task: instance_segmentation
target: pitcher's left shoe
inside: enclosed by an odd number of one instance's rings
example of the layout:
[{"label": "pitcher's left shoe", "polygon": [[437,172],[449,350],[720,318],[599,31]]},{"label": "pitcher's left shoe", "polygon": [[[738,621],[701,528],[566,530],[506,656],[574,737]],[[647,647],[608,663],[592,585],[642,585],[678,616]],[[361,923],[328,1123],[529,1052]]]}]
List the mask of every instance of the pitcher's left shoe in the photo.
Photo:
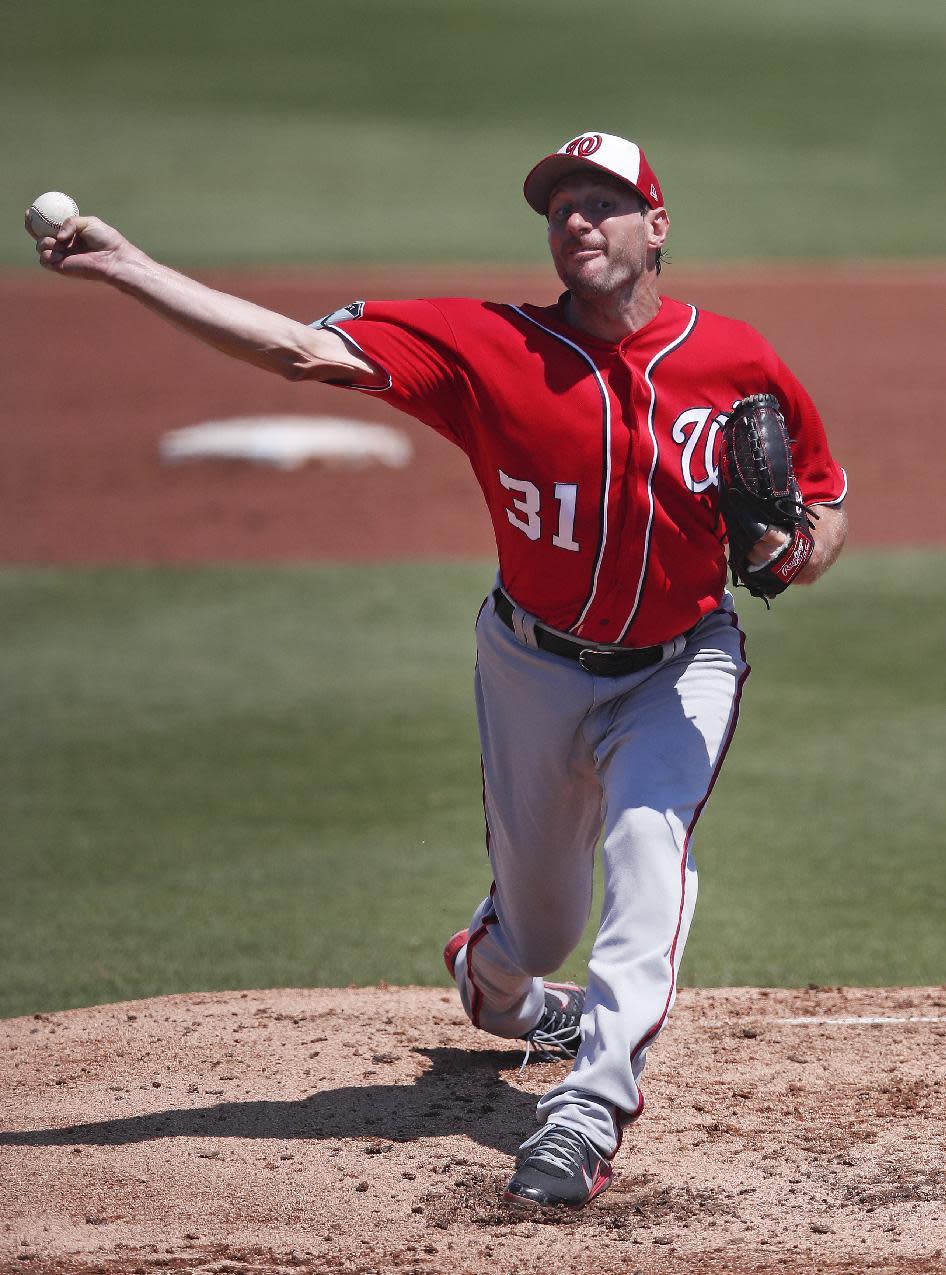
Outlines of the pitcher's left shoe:
[{"label": "pitcher's left shoe", "polygon": [[599,1154],[581,1134],[565,1126],[545,1124],[519,1148],[516,1171],[504,1191],[504,1200],[519,1207],[534,1208],[562,1206],[575,1209],[584,1207],[611,1184],[612,1171],[610,1162]]}]

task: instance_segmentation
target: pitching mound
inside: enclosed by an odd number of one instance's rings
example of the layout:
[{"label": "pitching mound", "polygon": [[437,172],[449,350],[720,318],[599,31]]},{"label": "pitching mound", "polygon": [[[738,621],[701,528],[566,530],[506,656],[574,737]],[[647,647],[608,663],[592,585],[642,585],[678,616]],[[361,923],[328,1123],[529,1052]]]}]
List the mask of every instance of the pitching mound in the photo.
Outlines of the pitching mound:
[{"label": "pitching mound", "polygon": [[533,1063],[520,1075],[521,1050],[472,1030],[445,989],[382,988],[189,995],[9,1020],[3,1024],[0,1269],[30,1272],[250,1271],[580,1273],[946,1271],[946,1168],[943,1157],[946,989],[768,991],[747,989],[682,992],[676,1013],[649,1062],[646,1115],[624,1141],[613,1188],[585,1213],[523,1218],[501,1204],[516,1145],[532,1126],[535,1097],[566,1072],[563,1063]]}]

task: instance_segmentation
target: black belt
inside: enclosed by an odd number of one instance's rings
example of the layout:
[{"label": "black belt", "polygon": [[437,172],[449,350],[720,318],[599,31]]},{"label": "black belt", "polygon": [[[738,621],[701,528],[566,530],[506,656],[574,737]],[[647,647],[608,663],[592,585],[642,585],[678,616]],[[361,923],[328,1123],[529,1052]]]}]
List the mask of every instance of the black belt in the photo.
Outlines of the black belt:
[{"label": "black belt", "polygon": [[[534,628],[535,641],[538,648],[574,661],[592,675],[608,677],[621,676],[639,671],[658,663],[664,658],[665,646],[659,645],[641,648],[608,648],[583,646],[580,639],[570,639],[536,622]],[[496,613],[506,626],[515,631],[513,623],[514,605],[502,590],[496,589],[492,594]]]}]

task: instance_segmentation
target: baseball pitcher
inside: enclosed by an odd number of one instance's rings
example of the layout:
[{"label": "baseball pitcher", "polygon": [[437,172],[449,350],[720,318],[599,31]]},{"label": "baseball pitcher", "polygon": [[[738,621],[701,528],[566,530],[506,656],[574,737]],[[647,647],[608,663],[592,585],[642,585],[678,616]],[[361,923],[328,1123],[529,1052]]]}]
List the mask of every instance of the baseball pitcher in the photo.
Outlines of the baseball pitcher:
[{"label": "baseball pitcher", "polygon": [[[566,290],[549,308],[457,298],[355,302],[308,326],[213,290],[157,263],[96,217],[73,217],[37,244],[41,263],[54,273],[104,281],[228,354],[297,381],[313,379],[376,396],[425,423],[465,451],[491,514],[498,550],[499,576],[478,617],[475,685],[492,881],[482,904],[444,950],[464,1009],[475,1027],[574,1059],[571,1073],[538,1103],[539,1127],[523,1143],[505,1197],[519,1207],[583,1206],[608,1186],[623,1132],[644,1110],[641,1082],[647,1051],[668,1018],[698,889],[692,838],[733,736],[748,665],[727,576],[768,603],[788,587],[816,581],[838,557],[846,535],[846,477],[830,453],[821,419],[806,390],[766,341],[749,326],[660,294],[658,279],[670,224],[658,177],[637,144],[606,133],[586,131],[539,161],[525,179],[524,198],[546,222],[551,260]],[[601,837],[605,896],[585,988],[546,981],[577,944],[590,914],[594,850]]]}]

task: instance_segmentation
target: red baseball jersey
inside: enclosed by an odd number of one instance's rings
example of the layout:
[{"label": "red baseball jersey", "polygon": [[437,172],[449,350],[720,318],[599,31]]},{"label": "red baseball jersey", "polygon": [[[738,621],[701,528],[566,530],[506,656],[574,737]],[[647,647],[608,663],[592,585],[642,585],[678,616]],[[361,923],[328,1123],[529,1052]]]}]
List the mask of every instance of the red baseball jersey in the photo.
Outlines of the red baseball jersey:
[{"label": "red baseball jersey", "polygon": [[375,394],[435,429],[464,450],[486,498],[496,538],[502,583],[516,602],[548,625],[596,643],[644,646],[670,640],[718,606],[726,581],[725,537],[717,507],[716,455],[719,426],[738,399],[760,391],[776,394],[792,439],[796,477],[806,503],[838,504],[845,496],[846,476],[830,455],[822,421],[807,392],[760,334],[748,325],[665,297],[654,320],[614,345],[567,325],[561,306],[539,307],[450,298],[386,302],[358,302],[319,321],[347,338],[384,371],[378,382],[349,387]]}]

